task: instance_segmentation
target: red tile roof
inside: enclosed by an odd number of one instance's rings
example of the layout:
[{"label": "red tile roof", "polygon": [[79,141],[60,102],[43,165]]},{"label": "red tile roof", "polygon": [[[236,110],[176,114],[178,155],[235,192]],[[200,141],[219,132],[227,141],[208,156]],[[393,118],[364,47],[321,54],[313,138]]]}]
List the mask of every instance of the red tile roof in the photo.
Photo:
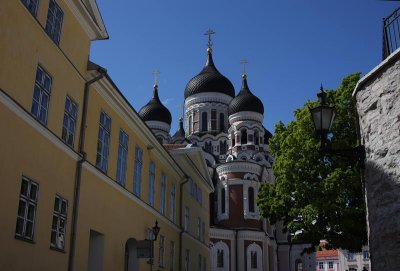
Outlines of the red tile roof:
[{"label": "red tile roof", "polygon": [[316,252],[316,256],[317,260],[319,258],[338,258],[339,255],[338,250],[323,250],[322,251],[318,251]]}]

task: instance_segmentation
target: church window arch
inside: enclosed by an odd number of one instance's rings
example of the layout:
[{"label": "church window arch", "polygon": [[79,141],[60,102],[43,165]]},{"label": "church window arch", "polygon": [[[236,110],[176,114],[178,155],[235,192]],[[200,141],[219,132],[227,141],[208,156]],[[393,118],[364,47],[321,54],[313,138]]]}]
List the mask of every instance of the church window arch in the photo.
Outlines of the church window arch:
[{"label": "church window arch", "polygon": [[259,134],[258,130],[255,130],[254,134],[255,144],[255,145],[259,145]]},{"label": "church window arch", "polygon": [[295,262],[295,271],[303,271],[303,263],[301,259],[297,259]]},{"label": "church window arch", "polygon": [[192,132],[192,116],[189,116],[188,125],[189,134],[193,133]]},{"label": "church window arch", "polygon": [[225,118],[224,113],[220,113],[219,116],[219,128],[220,132],[225,132],[226,128],[225,127]]},{"label": "church window arch", "polygon": [[220,198],[221,214],[225,214],[226,213],[225,198],[226,196],[225,189],[223,186],[221,189]]},{"label": "church window arch", "polygon": [[208,116],[207,112],[202,112],[202,118],[201,116],[202,126],[202,131],[207,131],[208,129]]},{"label": "church window arch", "polygon": [[247,258],[247,270],[255,271],[259,271],[263,270],[262,263],[262,250],[260,246],[256,243],[251,243],[247,248],[246,254]]},{"label": "church window arch", "polygon": [[242,129],[241,132],[241,143],[242,145],[247,144],[247,129]]},{"label": "church window arch", "polygon": [[226,271],[230,270],[230,262],[229,249],[228,245],[224,242],[220,241],[212,245],[211,252],[211,270]]},{"label": "church window arch", "polygon": [[248,190],[248,199],[249,212],[255,212],[255,204],[254,189],[253,187],[249,187]]}]

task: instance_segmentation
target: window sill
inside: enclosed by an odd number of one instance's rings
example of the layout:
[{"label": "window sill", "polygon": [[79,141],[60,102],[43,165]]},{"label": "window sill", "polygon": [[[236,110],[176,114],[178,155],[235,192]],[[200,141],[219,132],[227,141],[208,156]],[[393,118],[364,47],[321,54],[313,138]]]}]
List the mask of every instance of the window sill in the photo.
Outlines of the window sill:
[{"label": "window sill", "polygon": [[32,244],[36,244],[36,242],[34,240],[26,238],[27,237],[18,236],[20,235],[15,235],[15,239],[27,242]]},{"label": "window sill", "polygon": [[66,254],[65,253],[67,252],[63,249],[62,249],[52,246],[50,246],[50,249],[58,252]]}]

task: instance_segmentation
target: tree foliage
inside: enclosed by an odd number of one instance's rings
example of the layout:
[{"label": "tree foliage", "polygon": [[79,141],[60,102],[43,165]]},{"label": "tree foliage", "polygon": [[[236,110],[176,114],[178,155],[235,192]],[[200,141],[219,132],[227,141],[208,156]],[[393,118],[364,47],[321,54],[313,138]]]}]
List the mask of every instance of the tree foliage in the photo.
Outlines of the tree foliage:
[{"label": "tree foliage", "polygon": [[[295,111],[295,120],[286,125],[281,122],[276,125],[274,137],[270,140],[270,149],[275,157],[273,168],[277,181],[273,184],[263,183],[260,190],[257,201],[262,215],[272,222],[282,221],[291,235],[293,241],[311,243],[310,252],[322,239],[326,239],[332,247],[347,249],[351,251],[360,251],[367,241],[365,207],[360,170],[360,162],[354,158],[332,155],[321,152],[320,147],[320,141],[316,135],[309,110],[309,108],[317,106],[317,102],[308,101],[303,107]],[[359,73],[345,77],[337,90],[327,91],[327,103],[336,107],[337,113],[328,142],[329,146],[333,149],[349,149],[356,146],[357,142],[355,105],[351,95],[359,78]]]}]

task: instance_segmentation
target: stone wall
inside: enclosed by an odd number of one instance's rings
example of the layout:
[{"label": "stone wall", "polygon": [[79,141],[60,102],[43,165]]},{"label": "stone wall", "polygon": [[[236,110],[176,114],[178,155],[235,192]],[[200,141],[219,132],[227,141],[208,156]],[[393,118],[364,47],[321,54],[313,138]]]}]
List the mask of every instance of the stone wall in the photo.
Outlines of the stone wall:
[{"label": "stone wall", "polygon": [[366,194],[369,231],[369,243],[371,255],[371,270],[375,271],[388,270],[400,270],[400,50],[399,49],[359,81],[353,94],[356,98],[362,142],[366,148],[366,161],[364,174]]}]

